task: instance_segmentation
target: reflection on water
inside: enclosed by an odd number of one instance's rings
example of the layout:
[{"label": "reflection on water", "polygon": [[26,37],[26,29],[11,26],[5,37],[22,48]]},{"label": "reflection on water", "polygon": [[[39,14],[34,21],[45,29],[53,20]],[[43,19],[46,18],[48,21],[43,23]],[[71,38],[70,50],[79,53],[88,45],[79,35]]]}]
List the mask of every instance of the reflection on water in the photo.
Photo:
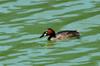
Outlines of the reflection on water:
[{"label": "reflection on water", "polygon": [[[45,66],[100,66],[100,50],[99,52],[100,42],[100,30],[100,18],[99,12],[100,10],[99,5],[100,1],[98,0],[73,0],[28,0],[1,0],[0,3],[0,66]],[[44,31],[49,27],[51,27],[57,31],[70,29],[73,30],[77,30],[80,32],[81,36],[81,38],[79,39],[74,39],[59,41],[55,42],[51,41],[47,41],[47,38],[44,38],[40,39],[39,37],[43,31]]]}]

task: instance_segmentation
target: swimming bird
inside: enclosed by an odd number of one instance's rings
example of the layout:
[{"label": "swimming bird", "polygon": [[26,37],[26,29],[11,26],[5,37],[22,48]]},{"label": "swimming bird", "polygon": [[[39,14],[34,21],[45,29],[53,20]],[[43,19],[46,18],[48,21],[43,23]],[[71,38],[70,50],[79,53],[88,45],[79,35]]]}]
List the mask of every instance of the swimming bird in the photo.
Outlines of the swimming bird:
[{"label": "swimming bird", "polygon": [[41,38],[45,36],[48,36],[48,39],[46,39],[50,41],[51,40],[59,40],[68,39],[73,37],[78,38],[80,38],[80,35],[78,31],[74,30],[66,30],[60,31],[56,33],[55,32],[52,28],[48,28],[46,32],[45,30],[42,35],[39,37]]}]

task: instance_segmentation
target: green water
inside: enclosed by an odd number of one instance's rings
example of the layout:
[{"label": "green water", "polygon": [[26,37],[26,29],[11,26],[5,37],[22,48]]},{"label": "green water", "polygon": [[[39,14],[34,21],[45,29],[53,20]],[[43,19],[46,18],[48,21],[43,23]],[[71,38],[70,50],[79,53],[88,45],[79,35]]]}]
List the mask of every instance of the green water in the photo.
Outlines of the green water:
[{"label": "green water", "polygon": [[[0,66],[100,66],[100,0],[0,0]],[[39,38],[42,32],[46,30],[49,26],[50,27],[54,29],[55,31],[68,30],[72,29],[73,30],[77,30],[80,32],[81,36],[81,38],[79,39],[73,39],[61,41],[53,42],[49,42],[45,39],[47,38]]]}]

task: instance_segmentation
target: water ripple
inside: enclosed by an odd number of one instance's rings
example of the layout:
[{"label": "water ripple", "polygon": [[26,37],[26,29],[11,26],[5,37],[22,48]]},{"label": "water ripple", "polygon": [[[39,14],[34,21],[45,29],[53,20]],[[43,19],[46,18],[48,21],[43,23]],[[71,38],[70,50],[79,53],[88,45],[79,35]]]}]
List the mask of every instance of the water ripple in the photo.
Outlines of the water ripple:
[{"label": "water ripple", "polygon": [[[53,0],[11,0],[0,0],[0,66],[45,66],[90,66],[100,66],[99,58],[100,56],[99,48],[100,38],[100,30],[99,32],[100,26],[100,19],[99,10],[100,12],[99,3],[100,1],[98,0]],[[46,30],[49,26],[50,27],[54,28],[55,31],[65,30],[76,30],[80,32],[81,38],[79,39],[72,39],[54,42],[50,41],[47,41],[47,38],[39,38],[42,32]]]}]

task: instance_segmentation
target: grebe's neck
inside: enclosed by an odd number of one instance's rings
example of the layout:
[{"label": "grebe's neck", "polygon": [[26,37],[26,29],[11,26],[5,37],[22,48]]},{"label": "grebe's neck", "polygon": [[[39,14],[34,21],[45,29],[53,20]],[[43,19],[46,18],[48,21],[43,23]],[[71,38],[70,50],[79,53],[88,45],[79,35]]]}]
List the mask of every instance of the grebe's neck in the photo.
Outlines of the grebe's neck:
[{"label": "grebe's neck", "polygon": [[49,42],[50,41],[52,37],[53,38],[56,38],[56,34],[54,35],[52,35],[48,37]]}]

